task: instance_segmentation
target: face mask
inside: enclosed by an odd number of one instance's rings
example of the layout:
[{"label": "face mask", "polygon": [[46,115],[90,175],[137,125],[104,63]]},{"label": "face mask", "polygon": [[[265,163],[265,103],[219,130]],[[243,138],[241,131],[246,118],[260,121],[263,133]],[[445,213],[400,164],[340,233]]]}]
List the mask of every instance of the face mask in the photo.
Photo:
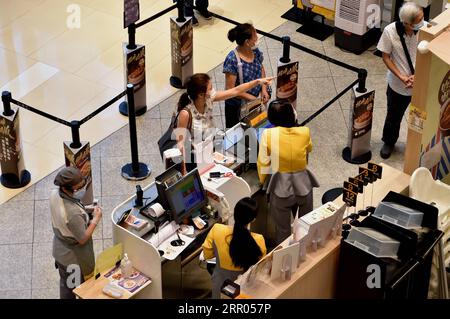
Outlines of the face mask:
[{"label": "face mask", "polygon": [[86,189],[84,188],[82,189],[81,189],[73,193],[73,198],[78,199],[76,200],[80,200],[83,199],[86,193]]},{"label": "face mask", "polygon": [[251,47],[252,50],[256,50],[258,48],[259,44],[259,39],[255,42],[254,46]]},{"label": "face mask", "polygon": [[216,92],[215,88],[212,88],[209,94],[206,94],[206,96],[208,99],[212,99],[216,96],[217,92]]},{"label": "face mask", "polygon": [[413,25],[413,30],[415,31],[419,31],[425,24],[424,20],[421,21],[421,22],[415,25]]}]

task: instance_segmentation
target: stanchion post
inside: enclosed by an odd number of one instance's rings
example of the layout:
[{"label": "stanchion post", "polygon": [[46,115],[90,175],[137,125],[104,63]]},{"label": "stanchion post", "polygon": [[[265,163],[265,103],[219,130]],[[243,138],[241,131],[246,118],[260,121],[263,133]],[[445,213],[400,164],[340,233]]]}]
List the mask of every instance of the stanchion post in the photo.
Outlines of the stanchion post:
[{"label": "stanchion post", "polygon": [[367,70],[363,69],[359,69],[358,74],[358,81],[359,81],[357,90],[355,90],[359,93],[364,93],[367,91],[366,86],[366,81],[368,73]]},{"label": "stanchion post", "polygon": [[128,42],[127,49],[132,50],[133,50],[137,48],[136,41],[136,27],[135,23],[133,23],[129,25],[127,29],[128,29]]},{"label": "stanchion post", "polygon": [[135,104],[134,95],[134,84],[127,84],[127,99],[130,135],[130,142],[132,162],[131,164],[127,164],[122,167],[122,177],[128,180],[141,180],[146,178],[150,175],[151,171],[147,165],[139,162],[137,137],[136,120]]},{"label": "stanchion post", "polygon": [[288,63],[291,61],[290,58],[290,46],[291,40],[290,42],[290,37],[286,36],[284,36],[283,38],[282,36],[283,50],[283,54],[281,58],[280,57],[280,62],[284,63]]},{"label": "stanchion post", "polygon": [[79,131],[80,127],[80,122],[78,121],[71,121],[72,142],[70,145],[71,148],[76,149],[80,148],[81,146],[80,135]]},{"label": "stanchion post", "polygon": [[178,16],[176,20],[176,21],[181,23],[186,21],[186,19],[184,13],[184,0],[177,0],[177,4]]},{"label": "stanchion post", "polygon": [[11,116],[15,113],[14,112],[11,108],[11,101],[12,97],[11,93],[7,91],[3,91],[2,94],[2,100],[4,109],[3,114],[5,116]]},{"label": "stanchion post", "polygon": [[136,116],[135,110],[134,91],[134,85],[128,83],[127,88],[127,96],[128,106],[129,122],[130,138],[130,142],[132,162],[132,167],[133,173],[137,173],[139,170],[138,147],[137,139]]}]

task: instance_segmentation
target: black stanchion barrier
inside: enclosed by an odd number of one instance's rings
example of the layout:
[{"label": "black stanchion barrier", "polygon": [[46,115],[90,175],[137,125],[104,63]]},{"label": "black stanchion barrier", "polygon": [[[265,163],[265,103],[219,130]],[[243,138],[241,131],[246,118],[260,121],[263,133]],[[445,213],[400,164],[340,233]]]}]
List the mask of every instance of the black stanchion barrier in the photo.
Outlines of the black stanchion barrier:
[{"label": "black stanchion barrier", "polygon": [[71,122],[72,141],[72,142],[70,145],[71,148],[77,149],[81,147],[80,135],[79,131],[80,127],[80,122],[75,120]]},{"label": "black stanchion barrier", "polygon": [[172,64],[171,68],[172,74],[169,80],[171,85],[172,86],[179,89],[184,88],[184,85],[188,77],[192,76],[193,72],[193,27],[191,18],[185,18],[184,13],[184,0],[177,0],[178,18],[172,17],[170,20],[171,48],[171,54]]},{"label": "black stanchion barrier", "polygon": [[20,137],[19,114],[19,108],[15,112],[11,107],[12,96],[11,93],[6,91],[2,93],[2,100],[4,109],[0,118],[0,158],[1,172],[0,181],[3,186],[13,189],[21,188],[27,185],[31,180],[31,175],[29,171],[25,169],[25,165],[22,150],[22,145]]},{"label": "black stanchion barrier", "polygon": [[126,179],[135,181],[142,180],[148,177],[151,173],[151,171],[147,165],[139,162],[138,153],[137,133],[136,128],[136,118],[134,100],[134,87],[132,84],[128,84],[127,87],[128,111],[129,116],[130,140],[132,163],[127,164],[122,167],[122,176]]},{"label": "black stanchion barrier", "polygon": [[284,63],[288,63],[291,61],[290,58],[290,43],[291,45],[290,37],[286,36],[285,36],[283,38],[282,36],[283,50],[283,54],[281,58],[280,57],[280,62]]}]

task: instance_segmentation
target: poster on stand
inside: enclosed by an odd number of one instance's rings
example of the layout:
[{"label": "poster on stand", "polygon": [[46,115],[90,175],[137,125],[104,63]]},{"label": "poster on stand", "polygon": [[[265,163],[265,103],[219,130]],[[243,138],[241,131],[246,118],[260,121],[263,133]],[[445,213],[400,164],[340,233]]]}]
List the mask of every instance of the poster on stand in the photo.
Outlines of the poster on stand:
[{"label": "poster on stand", "polygon": [[351,151],[351,158],[354,159],[366,154],[370,152],[371,132],[372,128],[373,112],[375,93],[375,91],[368,91],[365,93],[360,93],[356,91],[357,85],[353,89],[351,102],[352,104],[350,112],[350,119],[351,127],[349,131],[348,146]]},{"label": "poster on stand", "polygon": [[292,105],[296,106],[297,95],[298,85],[298,68],[299,64],[298,62],[288,63],[286,64],[279,62],[277,72],[276,97],[279,99],[287,99]]},{"label": "poster on stand", "polygon": [[126,44],[124,44],[125,60],[126,71],[125,74],[125,84],[129,83],[134,85],[135,99],[135,108],[137,114],[142,108],[146,108],[146,85],[145,62],[145,46],[139,44],[136,49],[127,49]]},{"label": "poster on stand", "polygon": [[420,166],[429,168],[434,178],[450,184],[450,65],[445,62],[436,56],[432,56],[430,72],[434,76],[430,76],[427,99],[427,118],[424,124],[423,129],[420,160]]},{"label": "poster on stand", "polygon": [[20,133],[19,108],[13,108],[14,114],[10,116],[0,116],[0,162],[2,175],[14,175],[18,182],[22,180],[24,172],[26,173],[22,149],[22,143]]},{"label": "poster on stand", "polygon": [[187,18],[185,22],[177,22],[175,17],[170,19],[171,39],[171,46],[172,68],[172,76],[180,81],[179,84],[184,86],[185,80],[193,74],[193,27],[191,18]]},{"label": "poster on stand", "polygon": [[139,0],[124,0],[124,28],[128,27],[132,24],[136,22],[140,19],[140,9]]},{"label": "poster on stand", "polygon": [[78,149],[74,149],[70,147],[71,142],[64,142],[64,147],[65,163],[67,167],[70,166],[78,168],[86,182],[86,192],[85,196],[81,200],[83,204],[88,205],[92,204],[94,198],[93,194],[92,175],[90,149],[90,142],[82,142],[82,146]]}]

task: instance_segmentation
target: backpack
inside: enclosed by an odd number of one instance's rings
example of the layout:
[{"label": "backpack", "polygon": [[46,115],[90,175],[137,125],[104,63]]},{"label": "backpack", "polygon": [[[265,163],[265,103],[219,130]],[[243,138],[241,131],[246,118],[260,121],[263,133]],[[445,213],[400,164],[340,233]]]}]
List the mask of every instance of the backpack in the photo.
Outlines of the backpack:
[{"label": "backpack", "polygon": [[161,159],[163,159],[163,155],[166,150],[170,149],[175,148],[177,143],[176,139],[172,139],[173,132],[176,127],[179,115],[182,110],[186,110],[187,111],[189,115],[188,130],[191,130],[192,124],[192,115],[188,108],[183,108],[181,111],[176,114],[173,114],[169,127],[167,130],[158,141],[158,145],[160,153]]}]

